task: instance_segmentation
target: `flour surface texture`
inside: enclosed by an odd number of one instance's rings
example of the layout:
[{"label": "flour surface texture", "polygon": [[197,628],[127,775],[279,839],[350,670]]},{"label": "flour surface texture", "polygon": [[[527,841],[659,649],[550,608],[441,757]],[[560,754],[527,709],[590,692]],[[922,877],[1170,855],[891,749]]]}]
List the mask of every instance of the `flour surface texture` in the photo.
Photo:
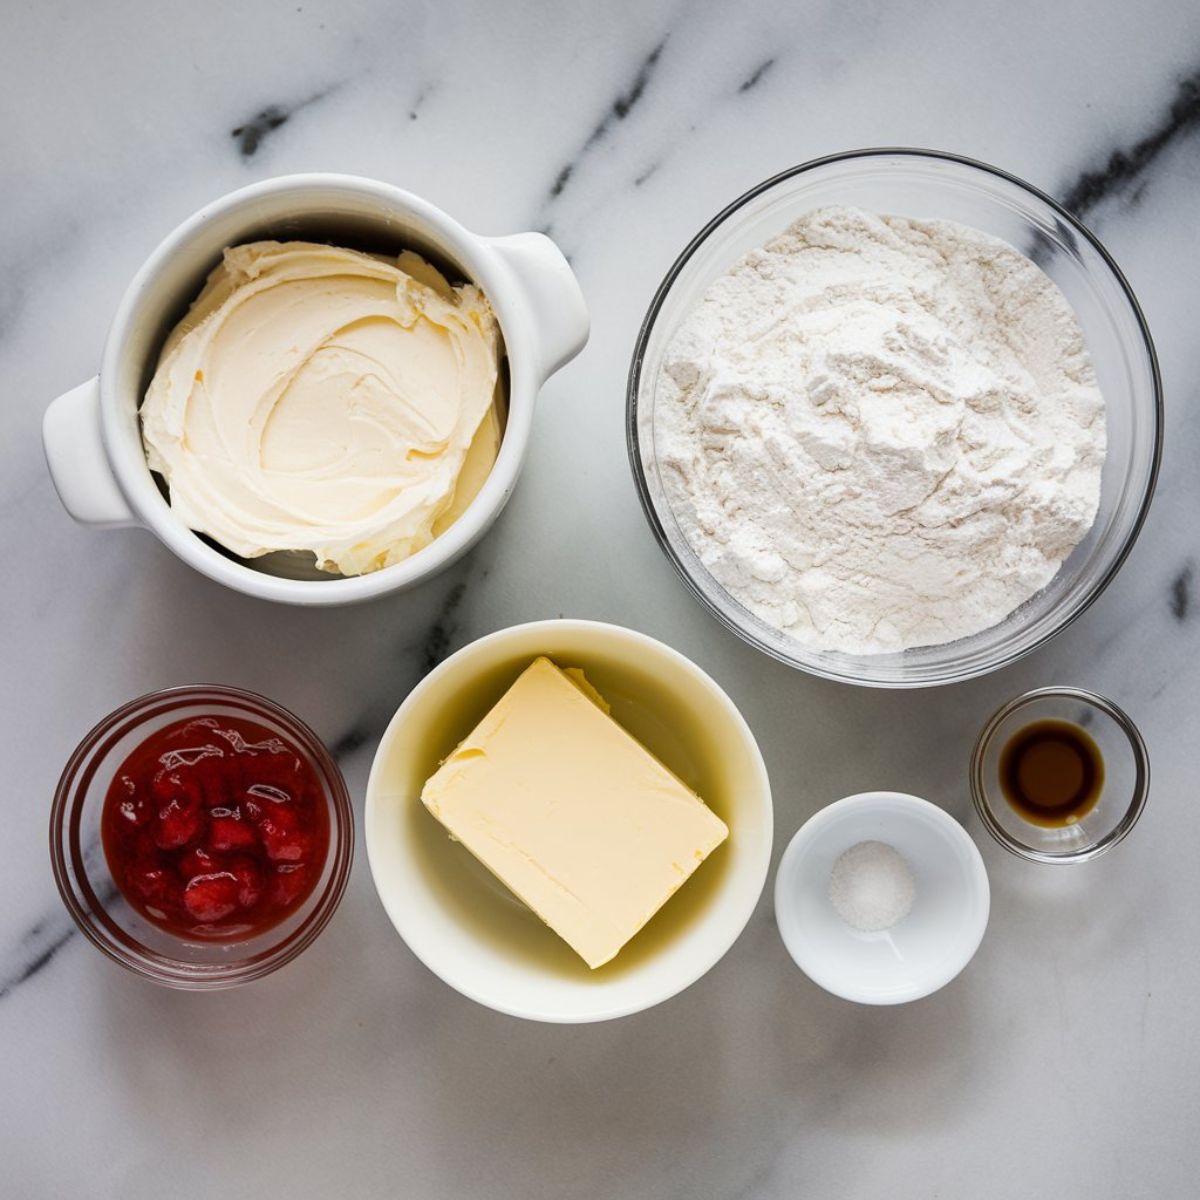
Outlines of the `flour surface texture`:
[{"label": "flour surface texture", "polygon": [[715,579],[748,610],[811,648],[868,655],[948,642],[992,627],[1046,585],[1095,520],[1105,448],[1104,404],[1077,319],[1060,290],[1034,263],[1006,243],[962,225],[833,208],[810,213],[769,244],[744,256],[710,286],[668,346],[654,398],[654,446],[668,500],[690,545]]}]

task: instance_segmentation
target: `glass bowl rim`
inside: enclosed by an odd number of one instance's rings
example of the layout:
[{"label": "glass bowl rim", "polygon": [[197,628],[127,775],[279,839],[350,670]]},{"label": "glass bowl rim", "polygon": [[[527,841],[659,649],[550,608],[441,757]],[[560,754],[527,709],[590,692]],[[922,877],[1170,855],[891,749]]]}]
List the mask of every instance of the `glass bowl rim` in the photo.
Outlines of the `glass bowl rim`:
[{"label": "glass bowl rim", "polygon": [[[127,701],[99,720],[79,741],[65,765],[55,788],[49,823],[49,846],[53,874],[61,899],[79,930],[105,956],[138,976],[177,990],[202,991],[227,989],[266,976],[296,958],[320,935],[340,904],[349,881],[355,841],[353,806],[341,771],[327,747],[311,727],[289,709],[256,692],[223,684],[184,684],[151,691]],[[98,932],[93,915],[81,900],[73,880],[76,873],[66,845],[70,820],[78,811],[88,793],[77,790],[79,772],[102,739],[127,718],[134,717],[141,725],[140,711],[161,702],[175,702],[175,706],[208,700],[219,703],[222,699],[241,702],[274,718],[313,756],[321,770],[323,789],[332,811],[330,847],[332,873],[312,912],[287,937],[248,959],[235,960],[212,967],[189,964],[153,950],[132,938],[133,950],[115,944]]]},{"label": "glass bowl rim", "polygon": [[[655,539],[686,587],[721,624],[757,650],[786,665],[829,680],[859,686],[893,689],[934,687],[976,678],[1010,665],[1046,644],[1084,614],[1108,587],[1126,561],[1144,526],[1156,489],[1162,460],[1165,417],[1162,380],[1156,349],[1144,313],[1128,280],[1102,242],[1073,214],[1043,190],[1002,168],[953,152],[906,146],[882,146],[843,151],[811,159],[775,174],[753,186],[717,212],[687,243],[656,288],[635,340],[626,385],[626,447],[639,501]],[[1131,528],[1109,564],[1076,609],[1026,645],[996,661],[967,668],[941,667],[935,677],[916,679],[868,678],[803,661],[760,639],[754,632],[720,609],[693,577],[670,542],[647,485],[638,430],[638,393],[648,341],[674,284],[695,255],[720,227],[743,207],[776,186],[815,169],[839,163],[893,156],[949,162],[1002,179],[1040,201],[1096,252],[1112,274],[1133,315],[1151,376],[1153,409],[1153,447],[1148,475]]]},{"label": "glass bowl rim", "polygon": [[[1138,822],[1148,799],[1151,774],[1148,750],[1138,727],[1120,707],[1105,697],[1085,689],[1068,686],[1048,686],[1024,692],[1005,703],[986,722],[977,739],[971,755],[970,782],[973,805],[981,821],[995,841],[1015,856],[1034,862],[1056,864],[1085,862],[1097,858],[1124,840]],[[1131,800],[1121,817],[1105,835],[1082,849],[1059,852],[1042,851],[1023,842],[1002,826],[994,814],[983,774],[983,761],[1002,724],[1015,713],[1029,705],[1050,698],[1070,699],[1102,713],[1116,725],[1128,740],[1135,763],[1136,773]]]}]

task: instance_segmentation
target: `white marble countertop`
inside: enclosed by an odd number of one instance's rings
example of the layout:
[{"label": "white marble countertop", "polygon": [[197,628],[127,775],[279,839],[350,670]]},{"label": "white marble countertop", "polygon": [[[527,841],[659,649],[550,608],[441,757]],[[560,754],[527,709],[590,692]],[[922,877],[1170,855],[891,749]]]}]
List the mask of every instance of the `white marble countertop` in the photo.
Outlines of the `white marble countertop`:
[{"label": "white marble countertop", "polygon": [[[1200,1036],[1197,1029],[1200,808],[1193,795],[1197,706],[1200,357],[1195,282],[1200,253],[1200,7],[1179,1],[835,4],[825,2],[408,4],[378,0],[303,0],[274,4],[50,0],[10,7],[0,48],[5,219],[0,229],[0,364],[4,385],[0,520],[11,579],[4,599],[7,819],[0,845],[0,1141],[5,1195],[587,1198],[1194,1196],[1200,1161]],[[686,993],[656,1010],[606,1025],[552,1028],[501,1017],[456,995],[412,958],[378,905],[361,848],[345,903],[320,941],[285,972],[236,993],[188,996],[154,988],[110,965],[75,935],[52,884],[45,843],[49,798],[66,755],[90,725],[122,700],[156,687],[205,680],[245,685],[293,706],[336,746],[359,806],[375,739],[412,682],[450,649],[504,624],[563,613],[628,623],[678,646],[727,686],[760,738],[776,793],[777,850],[812,811],[840,795],[877,786],[923,793],[965,821],[981,845],[994,888],[991,928],[973,965],[938,996],[894,1010],[860,1008],[828,996],[795,970],[776,934],[768,896],[726,960]],[[631,484],[623,437],[623,385],[632,340],[655,284],[685,241],[714,211],[759,179],[814,155],[872,144],[928,145],[993,161],[1070,201],[1108,244],[1142,300],[1161,354],[1168,409],[1165,467],[1148,528],[1120,577],[1083,619],[1041,652],[994,677],[927,693],[887,693],[827,684],[766,660],[725,632],[692,601],[653,542]],[[39,421],[49,399],[95,372],[109,317],[132,272],[162,235],[201,203],[256,178],[311,168],[375,175],[425,195],[483,233],[548,228],[571,257],[593,310],[591,345],[544,390],[526,474],[502,520],[469,560],[416,593],[355,609],[300,612],[249,600],[200,578],[143,532],[78,529],[59,507],[40,456]],[[1143,726],[1154,759],[1155,787],[1142,825],[1115,854],[1077,870],[1026,866],[991,845],[969,811],[964,764],[977,727],[997,703],[1027,686],[1076,682],[1110,694]]]}]

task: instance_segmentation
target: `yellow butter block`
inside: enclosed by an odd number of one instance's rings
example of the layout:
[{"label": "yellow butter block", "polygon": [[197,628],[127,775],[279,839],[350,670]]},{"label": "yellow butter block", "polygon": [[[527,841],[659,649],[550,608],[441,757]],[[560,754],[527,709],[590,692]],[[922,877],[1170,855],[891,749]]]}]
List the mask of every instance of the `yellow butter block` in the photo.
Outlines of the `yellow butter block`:
[{"label": "yellow butter block", "polygon": [[420,797],[430,813],[595,969],[612,959],[727,836],[729,828],[688,788],[609,715],[603,699],[577,669],[564,672],[546,657],[536,659],[427,782]]}]

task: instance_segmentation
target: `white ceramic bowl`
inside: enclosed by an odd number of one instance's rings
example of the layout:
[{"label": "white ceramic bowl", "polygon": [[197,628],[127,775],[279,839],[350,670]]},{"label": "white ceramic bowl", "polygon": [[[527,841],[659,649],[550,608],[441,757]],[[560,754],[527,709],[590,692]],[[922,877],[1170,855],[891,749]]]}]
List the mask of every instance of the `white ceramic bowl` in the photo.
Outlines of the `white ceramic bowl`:
[{"label": "white ceramic bowl", "polygon": [[[773,825],[769,781],[755,738],[731,700],[710,677],[676,651],[640,633],[612,625],[578,620],[550,620],[510,628],[475,641],[444,661],[408,695],[383,736],[368,782],[365,816],[365,846],[378,893],[396,929],[416,955],[448,984],[480,1003],[515,1016],[551,1022],[585,1022],[613,1018],[649,1008],[692,984],[721,958],[745,926],[763,889],[769,866]],[[418,800],[424,782],[530,662],[543,653],[564,666],[579,665],[612,706],[613,716],[705,799],[730,827],[730,836],[611,963],[594,972],[462,847],[454,843]]]},{"label": "white ceramic bowl", "polygon": [[[845,798],[821,810],[799,829],[785,851],[776,877],[775,902],[779,931],[792,958],[811,979],[831,993],[856,1002],[880,1005],[901,1003],[932,994],[959,974],[976,952],[988,923],[990,892],[986,871],[977,847],[962,826],[942,809],[915,796],[892,792],[868,792]],[[889,930],[863,934],[845,923],[834,909],[827,893],[833,864],[845,850],[865,840],[889,843],[906,858],[913,872],[917,891],[909,914]]]},{"label": "white ceramic bowl", "polygon": [[[47,459],[56,488],[68,512],[81,523],[101,526],[144,525],[185,562],[221,583],[251,595],[298,604],[341,604],[402,590],[438,572],[464,553],[495,520],[514,488],[529,442],[536,395],[544,380],[581,350],[588,337],[588,314],[579,286],[559,249],[547,237],[533,232],[494,238],[475,236],[430,203],[386,183],[345,175],[311,174],[274,178],[226,195],[192,215],[162,242],[138,272],[121,301],[107,341],[99,375],[51,403],[42,428]],[[474,281],[488,297],[498,318],[507,355],[508,415],[499,455],[486,482],[464,514],[435,541],[403,562],[373,573],[350,578],[283,578],[261,560],[257,565],[224,554],[179,522],[146,466],[137,413],[166,335],[186,310],[225,247],[264,237],[326,241],[385,251],[416,250],[456,276]]]}]

